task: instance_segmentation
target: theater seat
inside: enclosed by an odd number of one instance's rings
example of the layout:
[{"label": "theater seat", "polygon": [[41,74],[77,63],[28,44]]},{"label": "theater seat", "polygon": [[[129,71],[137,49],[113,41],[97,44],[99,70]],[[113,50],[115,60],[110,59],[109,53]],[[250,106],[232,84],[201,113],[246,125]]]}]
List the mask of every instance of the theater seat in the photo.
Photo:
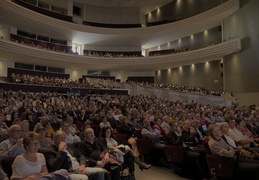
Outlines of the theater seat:
[{"label": "theater seat", "polygon": [[183,164],[185,155],[185,151],[186,149],[182,146],[165,145],[165,151],[166,157],[168,162],[170,162],[174,164]]},{"label": "theater seat", "polygon": [[204,141],[203,144],[204,147],[206,152],[206,158],[209,169],[210,174],[213,176],[224,178],[232,178],[234,170],[235,164],[235,159],[233,158],[219,157],[221,156],[213,155],[211,152],[208,143],[208,141]]},{"label": "theater seat", "polygon": [[144,155],[150,155],[151,151],[151,149],[152,141],[149,139],[138,139],[136,140],[139,153],[143,154]]},{"label": "theater seat", "polygon": [[116,142],[117,140],[118,145],[123,144],[123,145],[127,144],[128,135],[126,134],[116,134],[115,137]]},{"label": "theater seat", "polygon": [[16,157],[10,157],[6,158],[1,161],[1,165],[3,170],[7,175],[9,178],[12,176],[12,165]]}]

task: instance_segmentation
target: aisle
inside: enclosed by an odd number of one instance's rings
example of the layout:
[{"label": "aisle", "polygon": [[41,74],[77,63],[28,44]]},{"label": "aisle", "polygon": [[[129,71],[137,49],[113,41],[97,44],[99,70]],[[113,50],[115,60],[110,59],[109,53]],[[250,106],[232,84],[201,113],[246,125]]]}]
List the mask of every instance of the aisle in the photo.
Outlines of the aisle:
[{"label": "aisle", "polygon": [[135,176],[136,180],[190,180],[179,176],[176,174],[174,174],[171,168],[162,167],[158,166],[153,166],[148,170],[142,172],[138,167],[135,163],[136,167]]}]

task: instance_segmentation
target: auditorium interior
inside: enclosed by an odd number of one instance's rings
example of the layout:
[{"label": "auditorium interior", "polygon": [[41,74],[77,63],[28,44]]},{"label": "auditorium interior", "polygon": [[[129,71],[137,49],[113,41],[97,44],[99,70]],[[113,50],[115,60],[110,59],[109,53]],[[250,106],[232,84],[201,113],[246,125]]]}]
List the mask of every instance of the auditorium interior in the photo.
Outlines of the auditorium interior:
[{"label": "auditorium interior", "polygon": [[[11,94],[17,94],[10,101],[18,100],[19,92],[24,97],[34,98],[31,103],[39,96],[46,97],[50,93],[58,96],[65,101],[77,99],[81,103],[80,98],[87,99],[88,107],[83,110],[90,110],[92,97],[97,105],[102,102],[108,112],[107,104],[116,105],[117,109],[115,115],[120,110],[125,112],[125,117],[133,116],[133,109],[138,109],[140,116],[139,122],[144,128],[144,122],[147,117],[154,127],[156,116],[163,121],[167,115],[184,123],[188,118],[193,121],[197,109],[205,111],[201,114],[206,120],[208,111],[213,115],[215,111],[222,113],[225,117],[232,113],[240,118],[243,112],[245,119],[252,116],[257,122],[259,136],[259,36],[259,0],[125,0],[0,0],[0,105],[3,121],[8,127],[1,124],[1,128],[8,130],[11,125],[11,112],[5,112],[7,106],[13,104],[5,99]],[[153,163],[151,155],[140,141],[136,141],[143,161],[153,164],[151,168],[146,171],[136,167],[134,178],[139,180],[174,179],[213,179],[217,176],[230,179],[234,177],[234,171],[226,176],[221,168],[215,170],[208,164],[208,176],[196,176],[198,171],[191,172],[189,177],[182,166],[184,159],[179,164],[179,159],[169,156],[165,150],[166,162]],[[83,122],[77,118],[81,112],[77,105],[73,110],[79,113],[74,116],[74,122],[81,132]],[[116,128],[115,122],[110,122],[113,129],[119,134]],[[60,123],[58,127],[62,126],[62,122],[52,121],[53,125]],[[96,106],[97,111],[96,115],[102,111],[99,106]],[[166,133],[160,139],[164,141],[165,147],[169,146],[163,139]],[[184,107],[186,115],[180,115]],[[129,176],[123,176],[124,170],[121,177],[126,180]],[[156,106],[156,102],[160,103],[161,107]],[[117,141],[122,142],[118,135]],[[207,121],[207,127],[212,123]],[[168,113],[172,109],[177,111]],[[101,135],[95,132],[97,137]],[[119,99],[123,100],[120,105]],[[20,115],[24,113],[19,111]]]}]

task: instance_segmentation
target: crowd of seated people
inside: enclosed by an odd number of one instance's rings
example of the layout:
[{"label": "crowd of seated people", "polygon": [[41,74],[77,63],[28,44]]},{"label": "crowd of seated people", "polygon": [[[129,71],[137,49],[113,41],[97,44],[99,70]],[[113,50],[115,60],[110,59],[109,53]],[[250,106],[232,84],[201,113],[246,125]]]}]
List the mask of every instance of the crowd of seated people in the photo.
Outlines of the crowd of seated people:
[{"label": "crowd of seated people", "polygon": [[[151,140],[152,146],[151,150],[159,156],[152,156],[152,163],[156,162],[162,165],[168,165],[164,150],[165,146],[163,142],[164,135],[166,134],[171,145],[182,146],[186,148],[185,161],[192,163],[198,167],[197,171],[200,178],[208,178],[208,173],[204,150],[202,146],[203,141],[209,139],[207,131],[210,125],[221,123],[225,123],[229,129],[227,134],[233,139],[231,143],[235,143],[237,148],[239,146],[253,148],[253,151],[258,151],[259,119],[259,107],[254,105],[247,107],[241,107],[237,106],[229,107],[216,107],[204,106],[193,103],[182,103],[178,101],[172,101],[139,95],[132,96],[128,95],[113,95],[105,96],[97,95],[83,96],[63,95],[56,93],[37,93],[5,91],[0,90],[0,108],[1,116],[0,120],[1,124],[0,131],[1,140],[0,147],[0,162],[6,158],[17,156],[22,163],[24,158],[34,162],[35,152],[39,150],[43,153],[41,164],[42,169],[27,174],[22,177],[34,174],[45,176],[46,174],[45,165],[54,172],[60,169],[65,169],[71,174],[80,175],[87,175],[89,179],[109,179],[108,170],[112,175],[112,179],[120,179],[121,161],[110,152],[108,143],[114,143],[109,133],[120,133],[128,135],[125,144],[129,146],[128,150],[129,154],[124,154],[123,160],[130,168],[130,174],[134,175],[134,168],[131,162],[136,161],[142,170],[149,169],[151,166],[143,162],[139,157],[141,157],[136,141],[139,137],[135,136],[138,128],[141,132],[142,138],[146,138]],[[219,155],[224,157],[224,151],[218,152],[218,148],[211,147],[213,154]],[[33,143],[24,144],[26,138],[33,139]],[[257,160],[253,159],[251,166],[256,169]],[[21,176],[20,172],[14,169],[16,165],[12,167],[16,174],[13,176]],[[106,130],[102,133],[102,129],[110,129],[106,136]],[[67,155],[65,159],[59,159],[65,155]],[[54,128],[57,124],[60,126]],[[98,140],[102,136],[101,141]],[[69,145],[80,143],[77,145]],[[113,146],[117,146],[116,142]]]},{"label": "crowd of seated people", "polygon": [[227,93],[225,92],[221,92],[217,90],[212,90],[207,88],[201,87],[191,86],[187,86],[175,84],[170,84],[154,83],[142,82],[132,81],[128,81],[128,83],[135,85],[140,85],[148,87],[154,87],[167,89],[176,91],[185,92],[200,94],[205,94],[210,95],[221,96],[222,93],[225,94]]},{"label": "crowd of seated people", "polygon": [[17,74],[13,73],[10,78],[10,81],[13,83],[18,83],[34,85],[42,85],[53,86],[72,87],[91,88],[103,88],[101,89],[108,88],[113,88],[108,86],[110,85],[103,85],[99,83],[91,83],[84,79],[80,82],[77,80],[68,79],[64,78],[56,77],[43,76],[24,74]]},{"label": "crowd of seated people", "polygon": [[54,44],[55,43],[50,43],[37,40],[24,37],[23,37],[16,35],[11,34],[11,38],[10,40],[14,42],[29,46],[41,49],[43,49],[51,51],[60,52],[64,53],[77,54],[72,52],[72,48],[70,46]]},{"label": "crowd of seated people", "polygon": [[97,51],[89,50],[85,50],[84,53],[85,56],[103,57],[113,57],[117,58],[130,57],[130,58],[133,57],[144,57],[141,54],[141,52],[113,52]]}]

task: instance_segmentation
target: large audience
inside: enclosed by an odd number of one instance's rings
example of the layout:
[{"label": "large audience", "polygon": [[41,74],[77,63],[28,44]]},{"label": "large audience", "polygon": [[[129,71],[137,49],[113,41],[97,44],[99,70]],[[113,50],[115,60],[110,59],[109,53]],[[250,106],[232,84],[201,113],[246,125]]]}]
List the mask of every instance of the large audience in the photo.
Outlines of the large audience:
[{"label": "large audience", "polygon": [[[35,75],[23,74],[17,74],[13,73],[10,78],[10,82],[15,83],[20,83],[34,85],[46,85],[50,86],[71,87],[92,88],[100,88],[104,89],[106,88],[110,89],[114,88],[107,84],[102,84],[101,81],[97,82],[90,82],[83,78],[82,81],[69,79],[68,78],[52,77]],[[219,90],[213,90],[208,88],[192,86],[189,86],[174,84],[150,83],[146,82],[128,81],[126,82],[129,83],[133,85],[139,85],[147,87],[151,87],[167,89],[175,91],[192,93],[199,94],[212,95],[217,96],[226,95],[233,96],[231,93],[218,91]]]},{"label": "large audience", "polygon": [[[196,171],[200,180],[210,178],[202,143],[210,138],[208,145],[212,145],[211,150],[213,154],[229,157],[233,156],[232,146],[226,145],[218,147],[214,141],[221,138],[219,127],[227,127],[227,133],[235,143],[236,149],[251,148],[254,152],[258,151],[259,119],[259,107],[254,105],[250,106],[214,107],[192,103],[183,103],[179,101],[172,101],[140,95],[100,95],[76,96],[72,94],[44,93],[39,93],[16,91],[18,92],[0,90],[0,135],[0,161],[4,162],[5,158],[16,157],[12,167],[13,173],[11,178],[45,178],[49,176],[54,177],[59,175],[70,176],[74,179],[115,179],[120,179],[120,171],[125,163],[129,169],[129,175],[134,177],[134,160],[141,170],[147,170],[151,167],[150,163],[165,166],[171,165],[164,152],[166,139],[170,144],[186,148],[185,161],[197,166]],[[139,138],[151,139],[151,158],[143,158],[136,143]],[[251,167],[251,171],[258,178],[258,158],[255,154],[252,159],[244,157]],[[127,139],[124,146],[118,146],[116,135],[126,134]],[[137,137],[137,130],[141,135]],[[24,170],[19,170],[22,165]],[[34,168],[30,168],[33,163]]]},{"label": "large audience", "polygon": [[223,94],[228,94],[230,93],[224,92],[222,92],[217,90],[213,90],[208,88],[192,86],[188,86],[175,84],[170,84],[154,83],[142,82],[132,81],[128,81],[128,83],[135,85],[140,85],[148,87],[153,87],[167,89],[182,92],[186,92],[198,94],[205,94],[210,95],[221,96]]},{"label": "large audience", "polygon": [[72,87],[91,88],[112,88],[107,85],[103,85],[99,83],[91,83],[84,79],[81,80],[83,81],[69,79],[67,78],[54,77],[44,76],[25,74],[17,74],[13,73],[10,78],[10,82],[15,83],[19,83],[33,85],[42,85],[53,86],[68,87]]}]

